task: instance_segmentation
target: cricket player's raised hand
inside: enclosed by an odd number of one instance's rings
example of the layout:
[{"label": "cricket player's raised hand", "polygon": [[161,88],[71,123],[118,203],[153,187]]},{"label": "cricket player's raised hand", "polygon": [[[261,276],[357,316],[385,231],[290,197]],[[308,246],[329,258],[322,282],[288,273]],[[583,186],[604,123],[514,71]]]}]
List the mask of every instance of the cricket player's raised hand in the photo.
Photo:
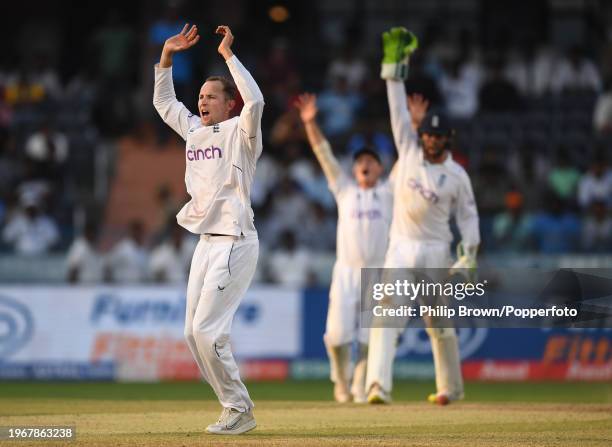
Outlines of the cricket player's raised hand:
[{"label": "cricket player's raised hand", "polygon": [[234,39],[234,37],[229,27],[224,25],[221,25],[216,28],[215,33],[218,34],[223,35],[223,38],[221,42],[218,47],[218,52],[227,60],[233,56],[233,53],[231,49]]},{"label": "cricket player's raised hand", "polygon": [[188,22],[179,34],[173,36],[167,39],[164,44],[160,61],[160,67],[165,68],[172,66],[172,55],[177,52],[184,51],[195,45],[199,41],[200,35],[199,37],[197,26],[193,24],[190,29]]},{"label": "cricket player's raised hand", "polygon": [[304,93],[298,96],[295,102],[295,106],[299,111],[302,122],[305,123],[311,122],[315,120],[318,112],[316,100],[316,94]]},{"label": "cricket player's raised hand", "polygon": [[383,45],[383,57],[381,67],[381,78],[387,80],[391,79],[396,80],[403,80],[407,78],[409,57],[418,47],[418,40],[414,34],[403,27],[395,27],[383,33],[382,37]]},{"label": "cricket player's raised hand", "polygon": [[429,102],[423,95],[416,93],[407,96],[407,106],[410,113],[412,126],[415,131],[417,131],[422,122],[426,115],[427,111],[429,107]]}]

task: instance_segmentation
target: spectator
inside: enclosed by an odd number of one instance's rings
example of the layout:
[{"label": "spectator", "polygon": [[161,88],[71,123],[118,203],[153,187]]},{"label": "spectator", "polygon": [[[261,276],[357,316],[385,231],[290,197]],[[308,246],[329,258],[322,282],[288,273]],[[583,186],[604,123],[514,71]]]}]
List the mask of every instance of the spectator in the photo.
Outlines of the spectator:
[{"label": "spectator", "polygon": [[45,92],[45,98],[57,100],[61,99],[62,91],[62,87],[57,70],[52,65],[49,54],[43,51],[39,51],[36,55],[33,67],[30,72],[32,73],[31,78],[36,85],[41,85]]},{"label": "spectator", "polygon": [[316,252],[331,252],[335,249],[336,233],[336,222],[328,213],[324,207],[319,203],[313,202],[307,217],[304,221],[299,233],[299,237],[301,244]]},{"label": "spectator", "polygon": [[603,154],[599,154],[594,160],[588,172],[584,174],[580,180],[578,187],[578,203],[584,209],[589,208],[594,201],[602,201],[612,205],[612,171],[607,166],[606,160]]},{"label": "spectator", "polygon": [[[185,24],[185,20],[180,19],[179,9],[176,3],[172,3],[165,11],[163,17],[152,23],[148,35],[149,42],[151,49],[151,54],[155,54],[154,63],[158,63],[158,57],[165,42],[165,40],[179,32]],[[189,110],[195,110],[195,97],[191,89],[192,77],[194,72],[192,59],[193,53],[187,51],[173,54],[172,74],[176,95],[186,105]]]},{"label": "spectator", "polygon": [[488,216],[491,217],[504,209],[504,196],[510,187],[507,170],[500,159],[500,154],[504,152],[503,148],[495,147],[489,147],[483,154],[483,159],[474,180],[474,188],[478,205],[479,211],[484,217]]},{"label": "spectator", "polygon": [[132,221],[129,225],[129,234],[114,247],[108,258],[107,268],[110,275],[111,281],[119,283],[136,283],[144,281],[147,276],[148,259],[149,255],[144,243],[144,227],[142,221]]},{"label": "spectator", "polygon": [[596,132],[602,135],[612,135],[612,78],[609,78],[606,82],[606,89],[598,97],[595,107],[593,117],[593,124]]},{"label": "spectator", "polygon": [[46,121],[41,125],[39,129],[28,138],[25,144],[25,149],[26,157],[33,163],[36,176],[40,178],[45,178],[52,181],[61,181],[63,177],[63,168],[67,160],[69,152],[69,143],[67,137],[62,133],[56,130],[51,121]]},{"label": "spectator", "polygon": [[[135,56],[136,52],[133,46],[134,42],[134,37],[133,32],[130,27],[125,24],[119,10],[113,9],[108,13],[105,24],[93,34],[92,41],[95,51],[97,65],[96,70],[99,75],[102,79],[125,83],[130,76],[131,58]],[[156,28],[154,32],[161,32],[161,30]]]},{"label": "spectator", "polygon": [[262,80],[262,85],[268,92],[266,97],[271,106],[286,110],[292,109],[287,103],[294,91],[299,91],[300,87],[300,79],[291,56],[292,54],[289,41],[284,38],[277,38],[272,43],[268,51],[264,60],[260,62],[258,73]]},{"label": "spectator", "polygon": [[104,269],[104,264],[101,255],[96,248],[97,240],[97,226],[89,220],[86,224],[82,235],[74,240],[68,251],[67,260],[67,280],[71,283],[100,283],[103,281]]},{"label": "spectator", "polygon": [[556,64],[557,56],[552,47],[546,43],[538,44],[532,41],[527,41],[520,49],[510,52],[507,63],[504,69],[504,75],[518,90],[524,96],[537,97],[550,92],[550,81]]},{"label": "spectator", "polygon": [[600,92],[602,88],[602,82],[600,74],[595,64],[584,55],[582,50],[578,47],[574,47],[570,51],[567,58],[563,58],[552,73],[551,82],[550,80],[552,93],[571,93],[594,92]]},{"label": "spectator", "polygon": [[423,53],[417,51],[411,56],[408,77],[406,84],[406,89],[407,95],[418,93],[424,96],[429,102],[431,107],[441,107],[444,105],[441,93],[436,82],[424,69]]},{"label": "spectator", "polygon": [[588,215],[584,218],[582,233],[582,249],[589,252],[604,253],[612,251],[612,218],[610,215],[609,210],[605,202],[601,200],[595,200],[590,205]]},{"label": "spectator", "polygon": [[523,196],[519,191],[514,190],[509,192],[505,195],[505,211],[496,215],[493,222],[493,234],[495,245],[500,250],[511,252],[518,252],[526,249],[529,245],[529,238],[532,222],[532,216],[525,212]]},{"label": "spectator", "polygon": [[347,79],[343,77],[338,77],[332,80],[332,87],[319,95],[318,102],[318,107],[323,118],[322,127],[324,131],[329,138],[338,137],[344,135],[351,129],[354,124],[357,113],[362,104],[362,99],[358,94],[350,90]]},{"label": "spectator", "polygon": [[355,91],[359,90],[362,84],[367,77],[368,73],[367,66],[363,60],[355,55],[354,51],[354,47],[352,43],[344,46],[339,57],[331,62],[327,75],[328,79],[345,78],[349,89]]},{"label": "spectator", "polygon": [[172,230],[170,239],[160,245],[152,251],[149,266],[150,276],[154,282],[182,284],[186,283],[191,262],[197,241],[185,234],[185,230],[176,223]]},{"label": "spectator", "polygon": [[5,88],[5,100],[7,104],[14,107],[19,106],[28,105],[41,102],[45,99],[46,93],[43,85],[34,81],[29,73],[24,69],[22,69],[14,80],[8,82]]},{"label": "spectator", "polygon": [[443,73],[439,81],[439,86],[445,101],[448,114],[455,118],[464,119],[471,118],[476,112],[478,108],[478,97],[479,77],[474,70],[464,69],[461,59],[457,59],[451,63],[447,73]]},{"label": "spectator", "polygon": [[292,144],[303,141],[304,137],[303,127],[299,118],[299,115],[293,107],[280,115],[273,124],[270,131],[269,142],[275,146],[280,146],[288,144]]},{"label": "spectator", "polygon": [[541,205],[541,197],[542,189],[546,186],[542,179],[547,179],[551,168],[549,156],[546,151],[543,151],[538,143],[527,139],[519,146],[517,150],[511,152],[506,162],[513,184],[520,185],[520,191],[523,195],[524,208],[528,210],[533,210]]},{"label": "spectator", "polygon": [[577,168],[571,165],[569,155],[566,148],[561,147],[558,152],[557,163],[552,168],[548,176],[548,185],[551,190],[563,200],[574,199],[578,183],[580,179],[580,173]]},{"label": "spectator", "polygon": [[555,193],[550,194],[546,201],[547,210],[539,213],[534,217],[531,231],[537,250],[545,254],[559,254],[570,253],[576,251],[578,247],[578,242],[580,235],[580,222],[576,215],[568,211],[564,211],[564,203]]},{"label": "spectator", "polygon": [[180,209],[180,207],[175,198],[171,187],[167,184],[160,184],[157,189],[155,197],[158,207],[158,217],[157,221],[159,224],[152,239],[153,244],[159,244],[169,236],[173,228],[176,224],[176,215]]},{"label": "spectator", "polygon": [[254,208],[258,209],[263,206],[266,198],[273,188],[278,182],[280,175],[280,169],[277,162],[274,158],[264,151],[257,162],[257,168],[255,172],[251,195],[251,201]]},{"label": "spectator", "polygon": [[515,86],[504,77],[503,70],[503,64],[499,59],[491,63],[489,68],[490,72],[488,78],[481,87],[479,93],[479,102],[481,111],[494,112],[518,110],[521,106],[521,99]]},{"label": "spectator", "polygon": [[288,230],[282,233],[280,237],[280,245],[277,250],[272,253],[269,258],[269,273],[272,281],[283,286],[295,288],[301,288],[311,283],[313,279],[312,268],[310,263],[311,255],[308,250],[297,246],[295,234],[292,231]]},{"label": "spectator", "polygon": [[[111,10],[106,19],[106,23],[93,35],[92,41],[95,54],[94,60],[97,75],[100,79],[98,86],[100,90],[98,107],[104,111],[97,118],[97,123],[105,134],[114,135],[119,135],[128,128],[133,115],[131,83],[135,66],[131,61],[135,58],[137,52],[134,47],[135,37],[130,27],[124,24],[120,13],[116,10]],[[153,35],[151,39],[155,42],[163,36],[164,29],[159,22],[157,27],[152,30]],[[183,56],[179,56],[179,66],[174,68],[179,70],[179,90],[182,86],[181,84],[188,76],[181,73]],[[191,102],[191,96],[180,99]]]},{"label": "spectator", "polygon": [[54,221],[42,213],[40,206],[35,197],[29,194],[23,194],[21,200],[21,205],[22,209],[16,212],[8,221],[3,232],[3,237],[4,243],[11,244],[16,254],[31,256],[47,253],[59,240],[59,235],[57,227]]},{"label": "spectator", "polygon": [[260,233],[269,245],[274,245],[277,241],[276,239],[283,231],[294,228],[300,228],[304,219],[308,212],[309,204],[303,193],[300,191],[295,182],[285,175],[281,180],[277,186],[273,188],[269,196],[269,218],[265,223],[266,230]]},{"label": "spectator", "polygon": [[14,135],[8,135],[4,139],[0,133],[0,196],[14,192],[15,185],[24,177],[24,167],[19,158],[18,151],[16,144],[16,139]]}]

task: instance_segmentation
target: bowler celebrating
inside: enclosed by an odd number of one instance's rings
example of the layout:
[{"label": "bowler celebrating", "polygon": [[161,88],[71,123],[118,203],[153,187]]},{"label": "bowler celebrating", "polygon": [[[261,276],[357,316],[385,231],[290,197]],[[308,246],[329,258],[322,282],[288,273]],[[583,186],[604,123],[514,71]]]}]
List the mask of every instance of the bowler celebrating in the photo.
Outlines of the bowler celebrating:
[{"label": "bowler celebrating", "polygon": [[[354,179],[344,173],[333,154],[329,143],[323,135],[316,121],[317,110],[316,97],[310,94],[302,94],[296,104],[305,127],[308,140],[322,168],[338,206],[337,243],[337,258],[333,272],[324,342],[330,359],[331,378],[334,383],[334,398],[339,402],[353,401],[360,403],[366,403],[365,384],[369,329],[360,327],[360,303],[361,267],[382,267],[388,242],[388,235],[392,209],[392,191],[388,182],[379,180],[384,170],[379,157],[374,150],[365,147],[354,154],[353,171]],[[351,346],[356,339],[359,344],[350,392],[348,384],[351,374]]]},{"label": "bowler celebrating", "polygon": [[[206,427],[208,432],[216,434],[240,434],[253,429],[256,425],[252,412],[254,405],[245,386],[242,382],[230,348],[230,331],[233,317],[254,275],[258,256],[259,244],[250,203],[250,192],[257,161],[262,151],[261,120],[264,103],[262,94],[254,80],[230,49],[234,38],[228,26],[219,26],[215,32],[224,36],[217,50],[224,58],[234,81],[221,77],[209,77],[200,89],[198,101],[199,116],[193,115],[176,99],[172,79],[172,57],[175,52],[187,50],[197,43],[199,39],[197,27],[186,24],[182,31],[165,42],[159,63],[155,68],[154,106],[164,121],[186,141],[186,187],[191,199],[177,214],[177,222],[189,231],[200,235],[200,240],[193,255],[187,289],[185,337],[204,379],[212,386],[223,408],[219,421]],[[239,117],[230,118],[230,114],[235,105],[236,87],[245,102]]]},{"label": "bowler celebrating", "polygon": [[[451,266],[450,247],[452,236],[449,226],[450,216],[454,213],[462,238],[458,249],[459,257],[450,270],[475,269],[477,249],[480,241],[478,214],[469,177],[462,167],[453,160],[449,150],[452,136],[452,130],[444,114],[430,111],[425,117],[414,115],[413,98],[409,98],[407,107],[404,80],[407,76],[409,55],[417,48],[417,38],[404,28],[394,28],[383,34],[384,57],[380,76],[386,81],[392,131],[398,152],[397,172],[394,181],[394,207],[390,235],[389,249],[385,259],[385,268],[445,268]],[[431,341],[436,377],[436,392],[428,398],[433,403],[446,404],[454,400],[462,399],[464,394],[457,337],[454,328],[430,328],[426,329]],[[393,328],[372,328],[367,373],[368,401],[372,403],[389,402],[392,385],[392,369],[398,330]]]}]

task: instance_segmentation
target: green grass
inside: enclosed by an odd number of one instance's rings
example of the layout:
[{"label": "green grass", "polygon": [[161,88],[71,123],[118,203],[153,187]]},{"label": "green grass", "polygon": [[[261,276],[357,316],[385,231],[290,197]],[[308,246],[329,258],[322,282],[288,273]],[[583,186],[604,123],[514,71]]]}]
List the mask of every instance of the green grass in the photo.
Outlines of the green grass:
[{"label": "green grass", "polygon": [[[144,383],[128,383],[121,384],[101,382],[89,383],[51,382],[34,383],[30,382],[0,382],[0,399],[37,398],[126,400],[213,400],[215,397],[210,387],[204,383],[180,382],[158,384]],[[525,402],[612,403],[612,383],[557,383],[553,382],[531,383],[497,383],[467,382],[466,387],[467,402]],[[278,383],[274,382],[260,382],[247,384],[253,400],[325,401],[330,399],[332,391],[331,383],[325,381],[313,380]],[[435,389],[432,381],[396,381],[393,395],[394,401],[422,401],[429,392]]]},{"label": "green grass", "polygon": [[[198,383],[130,384],[96,383],[36,383],[8,382],[0,383],[0,426],[22,425],[76,425],[78,440],[64,443],[70,446],[140,445],[145,446],[234,445],[299,446],[371,445],[458,446],[612,446],[612,384],[560,383],[467,383],[467,400],[443,408],[424,403],[425,396],[433,389],[433,382],[398,382],[394,390],[394,404],[389,406],[339,405],[331,402],[331,385],[323,380],[280,383],[253,383],[247,385],[256,404],[257,429],[248,435],[228,438],[204,434],[205,425],[217,419],[220,408],[207,385]],[[17,441],[1,445],[62,445],[61,443]]]}]

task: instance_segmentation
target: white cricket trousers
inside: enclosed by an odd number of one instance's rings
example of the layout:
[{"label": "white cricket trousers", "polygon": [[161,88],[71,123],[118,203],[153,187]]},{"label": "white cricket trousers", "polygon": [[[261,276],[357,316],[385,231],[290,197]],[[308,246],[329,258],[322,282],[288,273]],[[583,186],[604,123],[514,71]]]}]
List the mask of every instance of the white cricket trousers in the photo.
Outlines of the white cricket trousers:
[{"label": "white cricket trousers", "polygon": [[243,412],[255,407],[240,377],[238,368],[231,351],[230,334],[234,315],[252,280],[256,267],[259,249],[259,242],[256,234],[244,237],[202,235],[193,255],[187,289],[186,317],[184,334],[188,345],[203,377],[212,387],[223,407],[236,409]]},{"label": "white cricket trousers", "polygon": [[367,345],[369,336],[369,328],[361,328],[360,323],[360,301],[361,279],[361,268],[350,266],[336,262],[333,271],[329,297],[329,304],[324,339],[327,345],[335,347],[350,343],[356,340],[360,343]]},{"label": "white cricket trousers", "polygon": [[[438,393],[445,393],[454,397],[459,397],[463,395],[463,382],[461,374],[457,337],[454,328],[426,328],[427,332],[430,338],[436,374],[436,385]],[[448,243],[433,241],[418,241],[405,239],[390,241],[389,247],[385,261],[385,268],[447,268],[451,265],[450,248]],[[386,391],[390,392],[392,388],[392,372],[397,340],[404,328],[371,328],[370,333],[370,342],[366,383],[366,391],[376,382]]]}]

